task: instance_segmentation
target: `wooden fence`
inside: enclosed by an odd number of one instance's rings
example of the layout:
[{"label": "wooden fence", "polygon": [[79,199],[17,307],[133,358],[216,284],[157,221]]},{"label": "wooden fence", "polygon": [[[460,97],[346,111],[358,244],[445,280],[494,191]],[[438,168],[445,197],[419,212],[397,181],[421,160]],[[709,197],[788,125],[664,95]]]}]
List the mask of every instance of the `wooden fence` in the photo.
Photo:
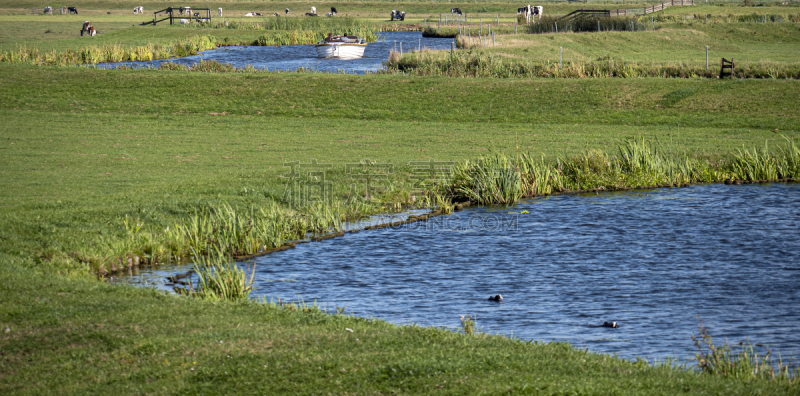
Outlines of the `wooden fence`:
[{"label": "wooden fence", "polygon": [[[639,15],[644,15],[656,12],[661,11],[671,6],[694,6],[694,0],[671,0],[669,1],[663,2],[644,8],[644,13]],[[618,9],[616,10],[610,10],[610,16],[624,16],[628,15],[628,9]]]}]

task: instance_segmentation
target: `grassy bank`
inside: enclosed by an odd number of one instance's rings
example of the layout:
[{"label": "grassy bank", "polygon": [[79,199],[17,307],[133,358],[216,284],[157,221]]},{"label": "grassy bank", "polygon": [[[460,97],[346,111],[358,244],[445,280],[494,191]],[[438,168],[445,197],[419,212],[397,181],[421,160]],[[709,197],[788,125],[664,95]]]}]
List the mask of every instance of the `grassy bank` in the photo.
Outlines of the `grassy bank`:
[{"label": "grassy bank", "polygon": [[37,277],[15,258],[1,255],[0,275],[5,280],[0,290],[0,342],[1,388],[4,393],[22,395],[48,393],[75,394],[139,393],[158,394],[213,394],[226,393],[249,394],[389,393],[402,394],[494,394],[503,393],[560,394],[564,393],[646,395],[689,393],[737,395],[761,392],[778,395],[795,393],[797,388],[782,382],[759,380],[741,381],[630,362],[607,355],[594,354],[560,343],[532,343],[485,335],[465,336],[442,329],[394,326],[382,321],[322,313],[313,307],[289,306],[284,308],[246,303],[215,303],[161,294],[152,290],[87,281]]},{"label": "grassy bank", "polygon": [[[602,32],[597,32],[597,21],[577,20],[560,28],[560,33],[525,34],[499,33],[482,41],[477,35],[479,30],[472,28],[457,36],[457,45],[464,50],[452,56],[449,52],[433,51],[406,54],[401,58],[392,58],[388,65],[391,70],[408,74],[481,77],[519,78],[545,77],[578,78],[615,77],[716,78],[720,73],[720,57],[736,60],[736,78],[800,78],[800,66],[796,44],[800,38],[796,24],[788,23],[760,24],[664,24],[654,30],[625,31],[621,29],[611,30],[617,24],[634,28],[641,23],[633,19],[626,21],[612,18],[601,23]],[[542,23],[523,27],[538,31],[549,31],[554,25],[545,18]],[[586,33],[562,32],[565,27],[590,30]],[[706,45],[709,49],[709,63],[707,69],[705,54]],[[458,32],[451,27],[442,30],[445,34]]]},{"label": "grassy bank", "polygon": [[[314,73],[210,73],[164,70],[101,70],[0,63],[0,266],[0,389],[9,394],[58,393],[395,393],[674,394],[680,392],[711,394],[796,394],[797,383],[762,378],[707,375],[590,353],[567,345],[523,342],[500,337],[459,335],[448,330],[394,326],[381,321],[327,314],[309,306],[216,302],[161,294],[151,290],[109,285],[90,278],[95,270],[136,254],[157,262],[198,250],[248,253],[307,232],[330,232],[343,218],[408,202],[413,185],[411,161],[454,161],[461,177],[475,172],[472,161],[481,157],[515,159],[520,151],[529,154],[530,164],[573,164],[573,168],[543,168],[560,174],[565,189],[666,182],[643,173],[627,181],[616,149],[627,140],[640,138],[721,172],[735,172],[742,177],[767,177],[745,166],[766,161],[737,161],[738,149],[768,146],[771,157],[783,135],[796,140],[800,117],[792,111],[800,101],[796,81],[622,80],[463,79],[390,75],[351,76]],[[312,158],[331,165],[324,175],[331,184],[332,204],[291,206],[285,200],[293,160],[312,165]],[[164,28],[127,30],[128,17],[119,16],[120,29],[101,39],[121,45],[167,42],[192,34],[240,38],[262,33],[236,29]],[[348,165],[393,164],[393,172],[373,200],[354,202]],[[82,49],[87,40],[45,38],[40,48]],[[104,15],[101,7],[123,4],[99,1],[75,4],[96,6],[88,15]],[[608,172],[584,174],[603,178],[574,177],[601,162]],[[4,49],[36,38],[31,35],[1,43]],[[535,178],[523,180],[529,193],[532,185],[556,188]],[[488,3],[485,14],[508,5]],[[255,3],[229,3],[248,11]],[[489,196],[468,183],[461,188]],[[145,3],[148,11],[167,2]],[[391,4],[375,3],[376,14]],[[442,6],[419,3],[422,10]]]},{"label": "grassy bank", "polygon": [[[187,254],[189,247],[204,251],[221,243],[237,254],[248,254],[313,231],[335,229],[338,220],[385,207],[383,202],[354,207],[346,165],[366,160],[395,165],[384,196],[390,205],[411,203],[411,161],[435,160],[460,162],[494,152],[514,157],[519,149],[550,164],[594,149],[613,154],[622,142],[642,136],[688,158],[716,162],[732,159],[738,149],[768,146],[773,149],[784,140],[780,134],[796,139],[798,119],[790,110],[798,100],[792,81],[679,81],[671,80],[593,81],[520,81],[481,79],[464,80],[391,76],[346,76],[310,73],[206,73],[148,70],[94,70],[86,68],[41,68],[4,64],[0,82],[4,99],[0,111],[4,116],[2,162],[3,252],[35,258],[38,268],[49,273],[109,269],[122,258],[141,255],[156,263]],[[286,198],[288,161],[310,162],[313,158],[332,166],[325,176],[331,183],[331,198],[339,202],[322,210],[311,206],[291,209],[272,207]],[[208,245],[217,221],[207,215],[229,205],[238,219],[227,224],[240,224],[255,213],[272,229],[237,232]],[[209,222],[199,234],[191,218],[202,213]],[[146,226],[140,235],[132,235],[126,219]],[[419,98],[397,106],[401,98]]]}]

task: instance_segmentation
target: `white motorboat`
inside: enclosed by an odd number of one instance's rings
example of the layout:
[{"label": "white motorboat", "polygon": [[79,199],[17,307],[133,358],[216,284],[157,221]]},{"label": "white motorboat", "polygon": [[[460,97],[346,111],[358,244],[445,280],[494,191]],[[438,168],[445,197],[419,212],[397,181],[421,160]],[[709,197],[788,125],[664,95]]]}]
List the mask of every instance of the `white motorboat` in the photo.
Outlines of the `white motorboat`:
[{"label": "white motorboat", "polygon": [[326,58],[354,59],[362,57],[367,44],[365,39],[354,36],[332,36],[330,33],[329,36],[316,44],[316,50],[319,57]]}]

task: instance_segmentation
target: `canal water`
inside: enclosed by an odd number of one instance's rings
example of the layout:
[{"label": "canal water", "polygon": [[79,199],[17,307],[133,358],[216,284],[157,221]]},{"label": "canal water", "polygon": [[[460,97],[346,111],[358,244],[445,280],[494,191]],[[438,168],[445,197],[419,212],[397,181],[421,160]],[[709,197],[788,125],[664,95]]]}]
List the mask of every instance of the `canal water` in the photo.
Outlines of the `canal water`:
[{"label": "canal water", "polygon": [[[331,311],[343,306],[348,313],[404,324],[458,328],[461,315],[474,315],[480,331],[542,341],[567,341],[579,347],[629,358],[686,359],[696,351],[691,338],[701,318],[717,343],[751,343],[787,357],[800,351],[800,196],[800,184],[735,185],[718,185],[539,198],[521,202],[513,207],[476,207],[425,223],[413,223],[402,228],[367,231],[317,243],[303,244],[294,249],[256,259],[255,295],[316,303]],[[163,287],[165,271],[151,271],[128,281]],[[619,329],[596,327],[607,321],[617,321]],[[503,294],[503,303],[488,301],[489,295]]]},{"label": "canal water", "polygon": [[250,65],[256,68],[274,71],[293,71],[299,68],[306,68],[326,72],[343,72],[361,74],[383,70],[383,64],[388,58],[390,50],[407,52],[420,49],[450,50],[453,39],[431,38],[423,38],[421,32],[380,32],[380,41],[367,44],[363,58],[348,60],[330,58],[318,58],[314,45],[258,46],[242,46],[222,47],[212,50],[207,50],[197,55],[181,58],[146,61],[108,63],[98,64],[102,68],[111,68],[121,65],[133,67],[159,67],[160,63],[169,62],[184,65],[190,65],[205,60],[215,60],[221,63],[228,63],[240,68]]}]

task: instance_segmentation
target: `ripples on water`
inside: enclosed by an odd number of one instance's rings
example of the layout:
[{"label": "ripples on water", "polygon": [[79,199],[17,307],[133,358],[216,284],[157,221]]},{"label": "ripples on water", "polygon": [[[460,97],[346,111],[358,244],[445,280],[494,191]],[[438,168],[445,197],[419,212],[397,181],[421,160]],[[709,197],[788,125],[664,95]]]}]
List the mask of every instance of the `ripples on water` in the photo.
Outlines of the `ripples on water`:
[{"label": "ripples on water", "polygon": [[[367,231],[318,243],[302,244],[295,249],[258,258],[255,294],[314,301],[331,310],[345,305],[348,312],[404,324],[439,325],[458,328],[460,315],[477,315],[477,325],[485,332],[509,335],[525,339],[567,341],[590,350],[615,353],[623,357],[688,358],[694,351],[691,336],[697,329],[696,314],[702,318],[717,343],[748,341],[765,344],[787,357],[800,346],[800,232],[800,184],[730,186],[718,185],[594,195],[542,197],[508,208],[475,208],[439,219],[437,225],[417,223],[409,229]],[[506,298],[502,304],[486,301],[490,295],[500,293]],[[620,329],[597,328],[605,321],[618,321]],[[511,227],[493,227],[493,219],[509,219]],[[528,215],[507,214],[528,209]]]},{"label": "ripples on water", "polygon": [[222,63],[228,63],[240,68],[250,65],[259,69],[293,71],[300,67],[327,72],[343,71],[349,73],[362,74],[383,69],[383,62],[388,59],[389,51],[393,49],[399,51],[401,46],[405,53],[419,48],[440,49],[450,49],[453,39],[423,38],[421,32],[384,32],[379,35],[386,40],[367,44],[363,58],[348,60],[318,58],[314,45],[260,46],[245,46],[223,47],[213,50],[207,50],[198,55],[181,58],[156,60],[144,62],[125,62],[101,64],[97,67],[108,68],[124,65],[135,67],[159,67],[160,63],[169,62],[189,66],[202,60],[216,60]]}]

